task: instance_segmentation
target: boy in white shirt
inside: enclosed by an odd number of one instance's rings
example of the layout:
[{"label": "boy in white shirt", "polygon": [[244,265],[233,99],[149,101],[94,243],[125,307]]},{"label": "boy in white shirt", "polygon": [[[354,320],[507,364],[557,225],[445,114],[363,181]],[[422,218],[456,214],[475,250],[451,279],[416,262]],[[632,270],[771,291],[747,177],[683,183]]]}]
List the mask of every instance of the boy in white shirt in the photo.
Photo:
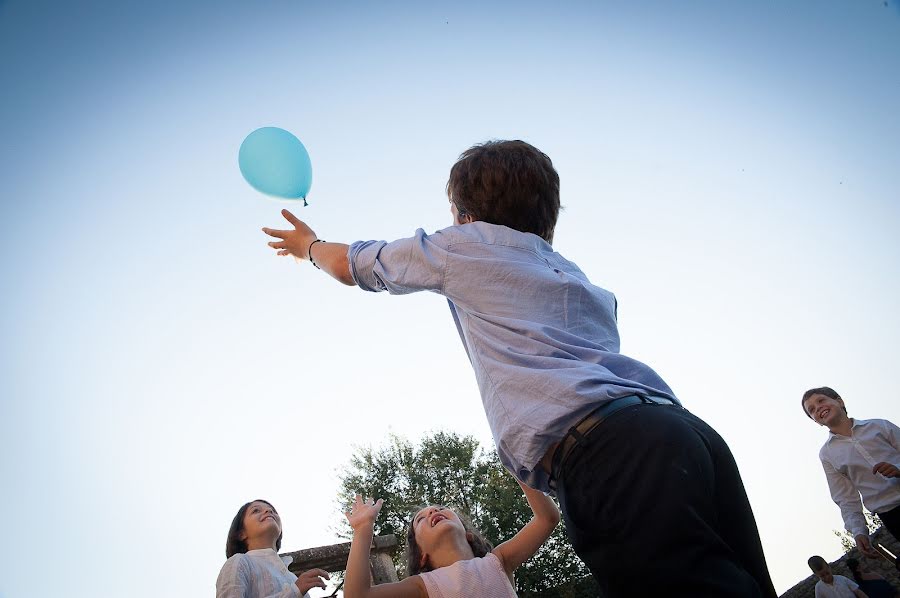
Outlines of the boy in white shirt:
[{"label": "boy in white shirt", "polygon": [[819,579],[815,587],[815,598],[867,598],[866,594],[860,590],[858,585],[853,581],[841,575],[833,575],[830,566],[821,556],[816,555],[809,558],[808,563],[813,572]]},{"label": "boy in white shirt", "polygon": [[879,555],[872,547],[861,505],[877,515],[893,537],[900,539],[900,428],[888,421],[880,419],[864,420],[850,418],[840,394],[827,386],[807,390],[802,397],[802,405],[806,415],[831,431],[819,454],[833,500],[840,508],[846,529],[853,534],[858,548],[864,555],[875,558]]}]

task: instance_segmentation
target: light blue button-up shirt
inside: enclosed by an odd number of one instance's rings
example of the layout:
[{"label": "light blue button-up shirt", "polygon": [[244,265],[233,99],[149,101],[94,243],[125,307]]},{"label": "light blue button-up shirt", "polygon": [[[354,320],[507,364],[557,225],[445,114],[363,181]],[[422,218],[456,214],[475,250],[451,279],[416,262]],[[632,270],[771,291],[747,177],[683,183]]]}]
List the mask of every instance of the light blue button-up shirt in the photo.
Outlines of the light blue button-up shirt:
[{"label": "light blue button-up shirt", "polygon": [[603,403],[627,395],[658,396],[677,401],[668,385],[649,366],[619,353],[615,295],[590,283],[580,268],[557,253],[540,236],[482,222],[451,226],[428,236],[420,228],[413,237],[392,242],[370,241],[352,243],[348,255],[353,279],[363,290],[402,294],[426,290],[445,296],[478,382],[483,404],[501,461],[519,479],[531,486],[548,492],[547,475],[538,463],[553,443],[558,442],[571,427]]}]

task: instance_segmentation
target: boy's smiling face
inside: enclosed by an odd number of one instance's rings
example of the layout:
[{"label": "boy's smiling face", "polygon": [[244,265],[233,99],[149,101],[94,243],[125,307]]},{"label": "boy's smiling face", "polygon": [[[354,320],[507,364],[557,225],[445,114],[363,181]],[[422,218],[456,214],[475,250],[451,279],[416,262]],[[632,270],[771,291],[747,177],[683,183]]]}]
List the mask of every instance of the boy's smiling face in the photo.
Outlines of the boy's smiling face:
[{"label": "boy's smiling face", "polygon": [[813,394],[804,401],[804,407],[808,415],[815,421],[821,425],[829,427],[833,426],[847,417],[842,400],[832,398],[822,394]]}]

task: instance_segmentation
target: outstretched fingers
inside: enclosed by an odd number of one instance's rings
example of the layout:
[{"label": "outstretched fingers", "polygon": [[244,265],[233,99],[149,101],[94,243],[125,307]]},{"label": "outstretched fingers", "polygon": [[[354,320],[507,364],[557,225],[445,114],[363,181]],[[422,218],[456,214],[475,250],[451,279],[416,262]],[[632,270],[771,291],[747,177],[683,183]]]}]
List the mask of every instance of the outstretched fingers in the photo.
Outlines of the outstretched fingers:
[{"label": "outstretched fingers", "polygon": [[296,227],[303,222],[287,209],[282,209],[281,213],[285,219],[289,221],[290,223]]},{"label": "outstretched fingers", "polygon": [[345,515],[352,527],[365,522],[370,523],[374,523],[383,505],[383,498],[376,501],[373,497],[364,498],[360,495],[356,495],[349,511],[345,511]]},{"label": "outstretched fingers", "polygon": [[289,234],[294,231],[279,230],[277,229],[272,229],[267,227],[263,227],[262,230],[267,235],[281,239],[283,239]]}]

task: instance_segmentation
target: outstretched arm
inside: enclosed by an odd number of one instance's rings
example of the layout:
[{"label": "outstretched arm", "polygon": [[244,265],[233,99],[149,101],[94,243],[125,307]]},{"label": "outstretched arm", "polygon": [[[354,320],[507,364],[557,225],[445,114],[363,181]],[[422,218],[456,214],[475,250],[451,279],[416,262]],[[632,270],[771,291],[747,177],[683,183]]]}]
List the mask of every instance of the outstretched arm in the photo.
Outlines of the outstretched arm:
[{"label": "outstretched arm", "polygon": [[560,520],[560,513],[552,499],[543,493],[519,482],[527,501],[533,512],[533,518],[512,538],[496,547],[493,552],[501,560],[507,573],[511,575],[514,570],[533,555],[550,536]]},{"label": "outstretched arm", "polygon": [[355,285],[350,270],[349,261],[347,256],[349,248],[347,244],[320,241],[313,230],[289,211],[284,209],[281,214],[294,226],[293,230],[280,230],[263,227],[263,233],[281,240],[268,242],[269,246],[279,250],[277,255],[284,256],[292,255],[299,260],[310,260],[321,269],[342,283],[351,286]]},{"label": "outstretched arm", "polygon": [[376,502],[372,499],[363,500],[361,496],[357,495],[350,511],[345,514],[354,531],[345,574],[344,594],[345,598],[428,598],[424,585],[419,576],[410,576],[400,582],[371,586],[369,559],[374,532],[374,523],[383,503],[382,498]]}]

